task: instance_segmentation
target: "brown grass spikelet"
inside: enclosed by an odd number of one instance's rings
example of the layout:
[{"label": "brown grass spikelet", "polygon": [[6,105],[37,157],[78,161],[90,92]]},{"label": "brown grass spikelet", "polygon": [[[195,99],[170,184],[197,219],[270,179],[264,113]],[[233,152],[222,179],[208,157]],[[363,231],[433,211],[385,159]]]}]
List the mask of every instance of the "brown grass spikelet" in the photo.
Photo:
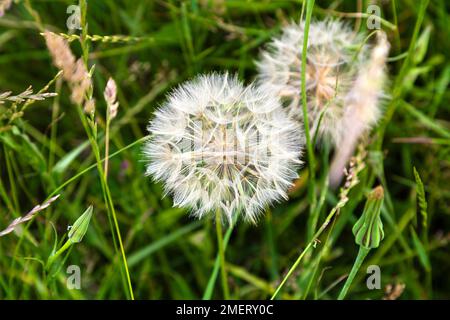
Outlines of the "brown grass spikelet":
[{"label": "brown grass spikelet", "polygon": [[46,41],[47,47],[52,57],[53,62],[56,67],[64,72],[63,75],[64,79],[68,82],[71,88],[71,101],[78,105],[82,105],[86,100],[86,94],[92,85],[91,79],[88,71],[81,58],[77,60],[73,54],[67,41],[61,36],[51,32],[45,31],[43,35]]}]

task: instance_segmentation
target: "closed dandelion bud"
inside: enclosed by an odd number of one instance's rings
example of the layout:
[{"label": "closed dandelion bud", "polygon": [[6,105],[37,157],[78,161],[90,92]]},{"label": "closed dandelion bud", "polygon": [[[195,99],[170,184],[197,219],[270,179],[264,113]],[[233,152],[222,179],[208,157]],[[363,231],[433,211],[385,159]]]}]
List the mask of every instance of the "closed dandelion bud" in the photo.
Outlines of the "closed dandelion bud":
[{"label": "closed dandelion bud", "polygon": [[83,238],[87,231],[89,225],[93,210],[93,206],[90,206],[75,222],[73,226],[71,227],[69,232],[68,235],[69,241],[72,243],[77,243],[81,242]]},{"label": "closed dandelion bud", "polygon": [[143,150],[149,161],[146,173],[164,184],[165,193],[173,195],[174,206],[190,208],[198,219],[218,209],[229,222],[240,211],[246,221],[256,222],[258,214],[269,204],[287,197],[287,190],[292,184],[292,180],[297,177],[297,168],[302,163],[299,159],[303,144],[302,132],[298,125],[285,114],[277,97],[264,87],[245,86],[235,77],[231,77],[227,74],[213,74],[201,76],[180,86],[172,92],[167,101],[157,111],[148,128],[152,136]]},{"label": "closed dandelion bud", "polygon": [[66,251],[74,244],[81,242],[86,233],[92,216],[93,208],[91,205],[75,222],[73,226],[71,226],[68,235],[68,239],[57,251],[52,253],[49,257],[45,266],[46,270],[50,270],[56,259],[62,254]]},{"label": "closed dandelion bud", "polygon": [[383,225],[380,216],[382,206],[384,197],[383,187],[379,186],[374,189],[371,192],[368,196],[363,213],[359,220],[355,224],[352,230],[355,237],[355,241],[359,246],[359,251],[351,270],[343,287],[338,297],[338,301],[344,299],[355,277],[366,257],[372,248],[377,248],[384,237]]},{"label": "closed dandelion bud", "polygon": [[355,237],[355,241],[358,245],[367,249],[377,248],[384,237],[383,225],[380,216],[382,206],[384,198],[384,192],[382,187],[379,186],[372,190],[367,199],[363,213],[359,220],[355,224],[352,230]]}]

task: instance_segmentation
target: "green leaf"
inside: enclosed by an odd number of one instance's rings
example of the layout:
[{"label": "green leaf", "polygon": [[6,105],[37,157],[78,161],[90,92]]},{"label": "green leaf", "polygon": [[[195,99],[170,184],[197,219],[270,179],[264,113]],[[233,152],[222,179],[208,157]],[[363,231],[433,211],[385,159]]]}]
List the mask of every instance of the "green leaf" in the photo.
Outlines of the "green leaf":
[{"label": "green leaf", "polygon": [[428,25],[417,40],[415,49],[415,53],[412,57],[412,60],[414,64],[418,64],[423,61],[424,58],[427,51],[430,37],[431,33],[431,25]]},{"label": "green leaf", "polygon": [[57,162],[52,169],[52,173],[59,174],[61,174],[66,171],[69,166],[77,157],[85,149],[90,145],[89,141],[85,141],[85,142],[81,144],[76,148],[68,153]]},{"label": "green leaf", "polygon": [[185,236],[196,228],[202,224],[199,222],[194,222],[192,223],[180,228],[175,231],[148,245],[140,249],[129,256],[128,261],[128,265],[130,268],[132,267],[155,252],[159,250],[174,241],[183,236]]},{"label": "green leaf", "polygon": [[17,126],[13,126],[11,131],[17,139],[16,141],[21,145],[17,151],[19,156],[31,166],[38,172],[46,172],[47,168],[46,161],[44,157],[37,146],[30,139],[27,135],[21,132]]}]

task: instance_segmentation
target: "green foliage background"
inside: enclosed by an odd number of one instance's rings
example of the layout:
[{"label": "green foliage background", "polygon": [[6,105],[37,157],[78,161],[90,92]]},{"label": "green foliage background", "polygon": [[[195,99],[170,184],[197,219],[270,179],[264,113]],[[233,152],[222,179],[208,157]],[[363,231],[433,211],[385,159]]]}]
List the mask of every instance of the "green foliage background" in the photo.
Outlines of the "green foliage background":
[{"label": "green foliage background", "polygon": [[[391,98],[386,107],[385,117],[371,135],[367,147],[366,167],[359,175],[360,182],[348,195],[349,201],[307,254],[282,291],[282,299],[335,299],[343,284],[342,277],[349,272],[358,251],[351,229],[362,212],[367,192],[379,184],[383,185],[386,197],[382,212],[386,235],[380,247],[371,251],[347,297],[351,299],[382,299],[387,285],[406,284],[400,299],[450,298],[450,258],[448,249],[450,216],[450,93],[447,88],[450,78],[450,39],[449,2],[444,0],[378,1],[384,19],[397,28],[382,24],[392,45],[389,66]],[[102,97],[107,78],[112,76],[118,84],[120,108],[118,116],[111,124],[111,154],[146,136],[146,126],[154,110],[173,86],[202,72],[231,70],[248,84],[255,75],[255,61],[261,47],[287,22],[300,19],[302,1],[235,0],[135,1],[90,0],[87,9],[88,34],[93,35],[127,35],[124,42],[102,38],[90,43],[89,64],[95,66],[94,83],[100,146],[103,138],[106,106]],[[129,297],[122,277],[120,256],[115,253],[98,174],[95,167],[61,188],[59,199],[16,232],[0,238],[0,299],[124,299]],[[140,144],[135,144],[110,160],[109,185],[124,242],[135,297],[141,299],[197,299],[203,296],[217,252],[214,221],[193,221],[185,210],[172,208],[171,198],[162,198],[162,187],[144,176],[144,164]],[[34,103],[21,114],[15,113],[10,103],[0,104],[0,230],[44,200],[57,188],[95,161],[75,106],[71,104],[69,87],[56,81],[48,90],[58,92],[58,97]],[[308,193],[308,171],[306,165],[289,200],[270,208],[257,226],[240,223],[234,229],[226,253],[228,279],[232,299],[268,299],[305,246],[310,200]],[[0,19],[0,92],[12,91],[17,95],[31,85],[37,92],[59,72],[53,65],[40,32],[44,29],[66,33],[67,7],[76,1],[19,0]],[[93,205],[93,218],[82,242],[73,246],[58,272],[52,276],[44,271],[43,265],[53,251],[56,233],[62,240],[68,229],[89,205]],[[326,189],[323,183],[329,161],[322,148],[315,148],[317,191],[325,199],[319,215],[319,226],[338,199],[339,191]],[[356,1],[315,1],[313,19],[337,16],[367,8],[368,0]],[[370,263],[381,266],[382,290],[367,290],[364,279],[365,269]],[[82,289],[67,290],[67,265],[79,265],[82,273]],[[213,291],[213,298],[223,298],[218,280]],[[72,41],[71,48],[80,57],[81,49],[78,41]],[[361,29],[366,29],[366,19],[361,19]],[[344,18],[354,25],[357,18]]]}]

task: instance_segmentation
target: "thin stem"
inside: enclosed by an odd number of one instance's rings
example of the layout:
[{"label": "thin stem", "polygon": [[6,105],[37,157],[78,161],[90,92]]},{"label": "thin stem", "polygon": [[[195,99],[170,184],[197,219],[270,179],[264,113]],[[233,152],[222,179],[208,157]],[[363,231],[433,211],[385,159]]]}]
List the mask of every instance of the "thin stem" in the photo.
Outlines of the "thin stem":
[{"label": "thin stem", "polygon": [[[220,262],[220,257],[219,253],[218,253],[215,260],[213,270],[208,281],[205,291],[202,297],[203,300],[209,300],[211,299],[216,280],[218,275],[221,263]],[[223,240],[223,245],[224,251],[226,250],[234,225],[234,220],[226,232],[224,237]]]},{"label": "thin stem", "polygon": [[[55,156],[55,152],[57,133],[57,129],[58,123],[57,119],[59,112],[59,95],[55,97],[52,108],[52,117],[50,137],[49,151],[48,164],[48,169],[50,172],[50,168],[53,168]],[[56,86],[55,91],[59,93],[60,92],[62,80],[59,78],[56,83],[55,88]]]},{"label": "thin stem", "polygon": [[110,125],[109,106],[108,106],[106,122],[105,137],[105,153],[104,170],[105,180],[107,180],[108,174],[108,163],[109,145],[109,139]]},{"label": "thin stem", "polygon": [[302,252],[293,265],[289,270],[285,277],[284,277],[282,281],[275,291],[270,300],[274,300],[288,279],[292,274],[299,264],[306,253],[312,245],[312,240]]},{"label": "thin stem", "polygon": [[112,218],[114,227],[112,231],[116,233],[117,238],[125,272],[130,298],[134,301],[134,296],[125,253],[122,238],[121,236],[116,214],[109,187],[107,183],[105,173],[101,164],[101,161],[99,149],[97,142],[94,137],[89,128],[86,117],[80,106],[77,109],[82,122],[84,128],[87,134],[97,162],[97,169],[99,173],[104,197],[108,210]]},{"label": "thin stem", "polygon": [[[47,200],[58,193],[61,190],[66,186],[82,176],[83,175],[93,169],[97,167],[98,163],[94,163],[81,171],[67,180],[55,189],[47,198]],[[122,148],[113,153],[108,156],[108,159],[116,156],[126,150],[148,139],[148,136],[145,136],[141,138]],[[102,162],[106,161],[106,158],[104,158],[99,161]]]},{"label": "thin stem", "polygon": [[313,271],[309,281],[301,299],[304,300],[307,298],[313,282],[315,278],[316,273],[319,269],[319,266],[321,262],[322,257],[324,256],[331,246],[330,241],[329,243],[331,233],[333,232],[335,224],[336,224],[336,219],[334,219],[330,229],[328,232],[325,242],[323,243],[323,247],[319,254],[318,255],[314,260],[310,262],[313,267]]},{"label": "thin stem", "polygon": [[312,14],[312,10],[314,5],[314,0],[309,0],[307,3],[305,24],[302,54],[301,75],[301,80],[302,108],[304,125],[307,147],[308,158],[309,164],[309,169],[312,179],[314,176],[314,167],[315,163],[311,140],[307,107],[306,84],[306,67],[307,49],[309,29]]},{"label": "thin stem", "polygon": [[[307,49],[309,29],[314,3],[314,0],[308,0],[306,7],[306,15],[304,31],[303,46],[302,50],[301,73],[301,85],[302,107],[303,118],[304,124],[304,128],[306,139],[308,162],[309,175],[310,175],[308,186],[308,196],[310,200],[310,216],[314,214],[315,209],[316,205],[315,186],[315,161],[313,151],[313,147],[310,132],[308,114],[307,106],[306,83],[306,71]],[[314,230],[308,230],[307,234],[310,235],[309,236],[313,234]]]},{"label": "thin stem", "polygon": [[222,227],[221,214],[220,210],[216,210],[216,229],[218,245],[218,249],[219,253],[221,269],[221,278],[223,291],[225,300],[229,300],[230,297],[228,284],[227,280],[227,276],[225,262],[225,253],[223,241]]},{"label": "thin stem", "polygon": [[349,288],[353,281],[365,258],[370,250],[361,246],[359,250],[358,254],[352,268],[350,273],[338,297],[338,300],[343,300],[346,295]]},{"label": "thin stem", "polygon": [[313,245],[316,241],[316,240],[321,234],[329,224],[332,218],[345,203],[339,204],[338,202],[338,205],[332,209],[324,222],[321,226],[319,230],[315,233],[312,239],[305,248],[291,267],[286,275],[275,291],[270,300],[274,300],[288,279],[292,274],[308,251]]},{"label": "thin stem", "polygon": [[[355,32],[359,32],[361,25],[361,17],[357,17],[355,23],[354,30]],[[362,12],[362,8],[363,4],[362,5],[362,0],[357,0],[357,10],[355,10],[359,13]]]},{"label": "thin stem", "polygon": [[392,7],[392,11],[394,23],[395,27],[396,25],[395,34],[395,41],[396,49],[398,53],[401,52],[401,42],[400,35],[398,27],[398,21],[396,5],[396,0],[392,0],[391,3]]},{"label": "thin stem", "polygon": [[46,269],[49,270],[49,269],[56,259],[64,252],[73,244],[70,240],[70,239],[65,242],[65,243],[59,250],[48,258],[46,266]]}]

